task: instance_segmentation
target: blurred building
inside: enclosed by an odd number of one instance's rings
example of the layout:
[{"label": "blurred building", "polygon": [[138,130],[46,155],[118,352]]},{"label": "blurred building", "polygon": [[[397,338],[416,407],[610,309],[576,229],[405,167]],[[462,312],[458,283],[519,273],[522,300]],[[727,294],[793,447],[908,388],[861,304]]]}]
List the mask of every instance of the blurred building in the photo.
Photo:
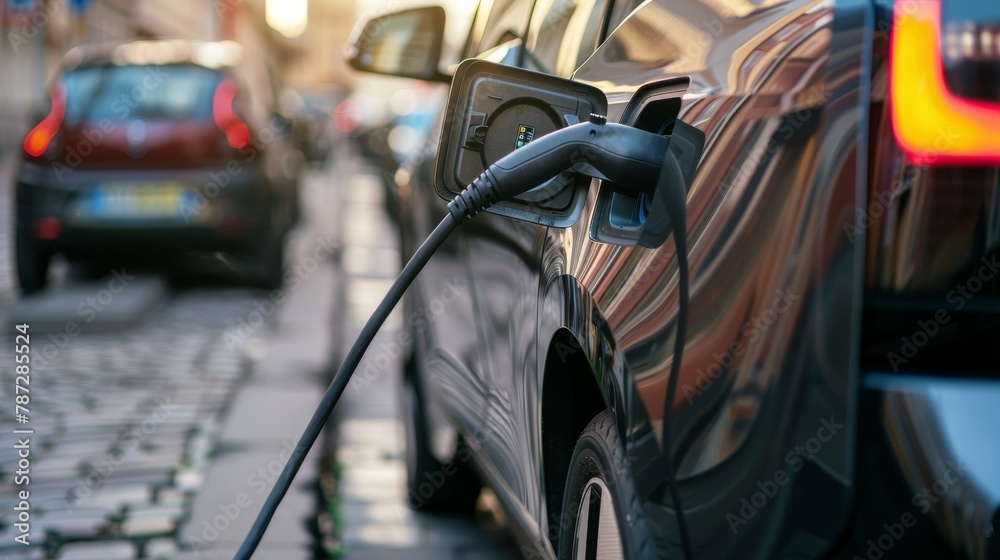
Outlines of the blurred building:
[{"label": "blurred building", "polygon": [[355,23],[358,13],[352,0],[310,0],[309,5],[309,26],[302,35],[299,55],[291,60],[285,74],[286,83],[290,86],[305,89],[313,89],[325,86],[349,86],[354,83],[356,75],[348,67],[343,54],[344,45]]},{"label": "blurred building", "polygon": [[[118,42],[136,39],[183,38],[206,40],[231,39],[241,42],[251,55],[263,58],[286,85],[310,91],[330,90],[349,83],[351,76],[342,60],[342,46],[354,22],[354,2],[350,0],[0,0],[0,126],[0,154],[16,146],[28,124],[26,118],[40,101],[65,52],[76,45],[103,42]],[[274,15],[288,14],[290,6],[301,6],[296,15],[307,18],[288,37],[289,28],[268,21],[267,12],[269,2]]]}]

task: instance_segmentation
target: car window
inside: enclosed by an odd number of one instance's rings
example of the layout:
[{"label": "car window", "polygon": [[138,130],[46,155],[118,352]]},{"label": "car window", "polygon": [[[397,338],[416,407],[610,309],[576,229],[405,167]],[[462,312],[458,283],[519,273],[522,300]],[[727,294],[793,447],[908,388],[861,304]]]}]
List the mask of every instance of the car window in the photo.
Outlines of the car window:
[{"label": "car window", "polygon": [[579,42],[580,47],[575,57],[567,53],[567,62],[574,70],[584,63],[596,50],[605,35],[605,24],[609,1],[604,0],[595,1],[589,10],[578,10],[570,24],[571,29],[576,24],[582,26],[581,38]]},{"label": "car window", "polygon": [[106,119],[118,120],[133,117],[173,120],[207,119],[211,114],[212,93],[220,78],[217,72],[203,67],[191,65],[171,65],[159,66],[129,65],[117,66],[110,65],[84,67],[66,72],[62,79],[66,94],[66,123],[96,122]]},{"label": "car window", "polygon": [[614,2],[608,24],[608,33],[613,31],[638,7],[649,0],[618,0]]},{"label": "car window", "polygon": [[529,35],[527,47],[533,57],[547,72],[567,77],[595,51],[602,37],[604,20],[609,3],[608,0],[539,0],[529,26]]},{"label": "car window", "polygon": [[493,2],[483,1],[476,17],[478,22],[486,13],[486,22],[482,31],[482,35],[474,45],[470,45],[465,58],[477,56],[504,43],[522,36],[531,7],[531,0],[497,0]]}]

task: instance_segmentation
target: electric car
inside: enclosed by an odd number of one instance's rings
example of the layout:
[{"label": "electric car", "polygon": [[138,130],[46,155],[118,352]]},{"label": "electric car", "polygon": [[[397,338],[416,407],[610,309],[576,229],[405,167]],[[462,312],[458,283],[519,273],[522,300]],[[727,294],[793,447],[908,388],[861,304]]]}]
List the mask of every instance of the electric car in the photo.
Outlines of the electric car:
[{"label": "electric car", "polygon": [[52,84],[46,110],[37,117],[23,141],[23,156],[17,179],[16,250],[17,270],[22,292],[29,293],[46,288],[51,257],[59,252],[71,260],[116,265],[121,258],[152,258],[156,262],[191,251],[227,252],[242,260],[256,281],[274,288],[282,282],[282,240],[298,214],[298,178],[303,158],[292,145],[290,121],[278,112],[270,71],[233,42],[139,41],[131,43],[77,47],[68,52]]},{"label": "electric car", "polygon": [[[537,212],[487,213],[460,227],[430,261],[406,296],[404,323],[413,341],[403,378],[410,502],[419,509],[469,510],[482,482],[494,489],[530,558],[1000,558],[1000,362],[994,350],[1000,331],[997,253],[1000,237],[1000,4],[961,0],[646,0],[482,0],[461,55],[527,68],[598,89],[607,97],[607,120],[670,136],[684,124],[705,135],[686,197],[691,296],[681,302],[676,245],[646,246],[641,233],[657,211],[627,186],[593,179],[579,220],[554,225],[543,216],[553,202],[536,200]],[[447,83],[454,78],[439,62],[445,13],[438,7],[385,15],[361,26],[348,56],[357,69]],[[449,210],[430,156],[397,172],[404,261]],[[442,116],[442,135],[475,140],[488,115],[470,125],[469,107],[450,105]],[[690,310],[675,397],[666,404],[681,305]]]}]

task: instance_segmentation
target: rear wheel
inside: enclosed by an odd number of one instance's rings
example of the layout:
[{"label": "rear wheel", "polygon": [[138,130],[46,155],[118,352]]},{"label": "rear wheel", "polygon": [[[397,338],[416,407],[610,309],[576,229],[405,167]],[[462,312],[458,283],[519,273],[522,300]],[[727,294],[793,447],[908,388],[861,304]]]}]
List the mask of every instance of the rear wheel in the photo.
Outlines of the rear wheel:
[{"label": "rear wheel", "polygon": [[27,231],[18,228],[16,232],[16,260],[17,274],[22,294],[29,294],[41,291],[48,285],[48,272],[53,252],[41,248],[31,239]]},{"label": "rear wheel", "polygon": [[290,195],[290,202],[289,200],[290,208],[290,220],[289,229],[292,228],[302,220],[302,214],[300,198],[301,192],[297,182]]},{"label": "rear wheel", "polygon": [[662,553],[655,542],[653,530],[630,477],[624,446],[618,437],[613,417],[606,409],[595,417],[581,435],[573,452],[569,477],[566,484],[559,534],[559,560],[583,560],[597,558],[602,560],[649,559],[660,558]]},{"label": "rear wheel", "polygon": [[404,363],[402,406],[406,438],[406,459],[408,502],[413,509],[420,511],[450,512],[467,514],[473,512],[482,485],[469,463],[472,451],[460,441],[454,457],[445,463],[438,461],[432,451],[425,404],[414,360],[411,356]]},{"label": "rear wheel", "polygon": [[251,280],[256,287],[269,290],[279,289],[283,285],[284,273],[284,247],[288,229],[280,219],[277,210],[272,210],[268,227],[261,236],[256,254],[250,256],[250,272],[252,276]]},{"label": "rear wheel", "polygon": [[263,289],[272,290],[279,289],[283,285],[284,263],[284,245],[283,240],[272,242],[272,246],[264,248],[262,252],[258,255],[252,271],[253,277],[253,282],[256,287]]}]

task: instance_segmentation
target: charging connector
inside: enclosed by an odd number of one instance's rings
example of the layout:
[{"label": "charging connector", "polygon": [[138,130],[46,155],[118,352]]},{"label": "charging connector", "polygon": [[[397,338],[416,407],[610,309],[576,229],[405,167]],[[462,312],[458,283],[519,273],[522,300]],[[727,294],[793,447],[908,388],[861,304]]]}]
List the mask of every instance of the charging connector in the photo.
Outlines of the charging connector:
[{"label": "charging connector", "polygon": [[450,213],[460,222],[467,220],[499,201],[513,198],[528,191],[562,173],[568,171],[625,185],[639,192],[650,194],[655,190],[669,142],[667,138],[624,125],[607,123],[604,117],[592,114],[590,122],[580,123],[549,133],[510,153],[489,167],[449,204]]}]

